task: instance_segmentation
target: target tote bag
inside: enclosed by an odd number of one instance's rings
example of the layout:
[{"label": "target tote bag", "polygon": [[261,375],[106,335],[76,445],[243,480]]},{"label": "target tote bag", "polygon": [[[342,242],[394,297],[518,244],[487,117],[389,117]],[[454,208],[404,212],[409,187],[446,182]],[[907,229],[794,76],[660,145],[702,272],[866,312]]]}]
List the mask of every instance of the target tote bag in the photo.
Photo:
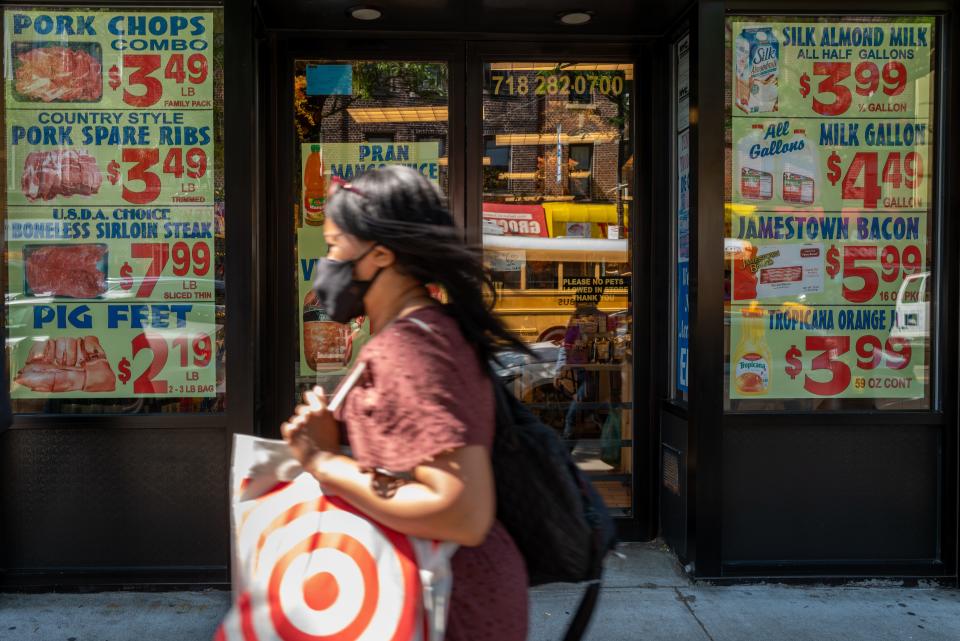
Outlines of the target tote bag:
[{"label": "target tote bag", "polygon": [[292,458],[284,442],[237,434],[234,439],[231,481],[231,507],[234,604],[215,635],[215,641],[443,641],[452,580],[450,561],[457,544],[423,540],[403,535],[375,522],[336,496],[324,496],[317,481]]}]

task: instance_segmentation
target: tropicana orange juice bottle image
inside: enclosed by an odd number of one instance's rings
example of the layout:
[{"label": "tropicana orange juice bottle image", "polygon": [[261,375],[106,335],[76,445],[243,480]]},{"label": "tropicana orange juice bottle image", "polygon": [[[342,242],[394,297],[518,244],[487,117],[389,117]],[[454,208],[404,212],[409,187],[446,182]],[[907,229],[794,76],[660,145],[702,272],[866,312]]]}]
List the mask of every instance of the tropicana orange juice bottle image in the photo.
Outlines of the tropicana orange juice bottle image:
[{"label": "tropicana orange juice bottle image", "polygon": [[771,355],[766,339],[765,315],[763,310],[754,306],[742,310],[740,339],[734,353],[735,362],[734,384],[738,393],[746,396],[763,395],[768,393],[770,384],[771,362]]},{"label": "tropicana orange juice bottle image", "polygon": [[326,193],[326,180],[324,174],[324,166],[321,146],[316,144],[311,146],[311,151],[307,158],[304,169],[303,181],[304,187],[304,222],[309,225],[322,226],[324,219],[324,208]]}]

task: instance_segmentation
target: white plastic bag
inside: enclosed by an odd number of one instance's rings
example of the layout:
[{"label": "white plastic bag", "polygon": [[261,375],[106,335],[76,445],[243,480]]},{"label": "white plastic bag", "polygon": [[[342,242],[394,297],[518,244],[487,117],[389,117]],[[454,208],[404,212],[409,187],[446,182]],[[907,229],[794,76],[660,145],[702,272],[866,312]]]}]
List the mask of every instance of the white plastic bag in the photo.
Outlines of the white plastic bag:
[{"label": "white plastic bag", "polygon": [[457,545],[407,537],[373,521],[339,498],[322,495],[318,482],[291,457],[285,442],[235,435],[231,478],[232,570],[234,605],[216,634],[215,641],[294,641],[322,638],[326,641],[443,641],[452,579],[449,561]]}]

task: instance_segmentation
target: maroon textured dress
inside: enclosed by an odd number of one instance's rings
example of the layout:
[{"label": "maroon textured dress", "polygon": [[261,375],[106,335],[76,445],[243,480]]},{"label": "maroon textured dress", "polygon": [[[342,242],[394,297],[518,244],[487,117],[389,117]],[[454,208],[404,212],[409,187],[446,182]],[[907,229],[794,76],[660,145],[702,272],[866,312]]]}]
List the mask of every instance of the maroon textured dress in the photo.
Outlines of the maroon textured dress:
[{"label": "maroon textured dress", "polygon": [[[407,471],[441,453],[469,445],[481,445],[491,450],[494,434],[494,403],[491,385],[472,347],[465,341],[457,323],[438,306],[420,309],[388,326],[365,345],[358,359],[367,363],[363,376],[346,399],[340,418],[345,422],[353,455],[362,467],[383,467],[392,471]],[[446,641],[524,641],[527,629],[527,576],[523,559],[506,530],[498,521],[480,547],[461,547],[452,558],[453,587]]]}]

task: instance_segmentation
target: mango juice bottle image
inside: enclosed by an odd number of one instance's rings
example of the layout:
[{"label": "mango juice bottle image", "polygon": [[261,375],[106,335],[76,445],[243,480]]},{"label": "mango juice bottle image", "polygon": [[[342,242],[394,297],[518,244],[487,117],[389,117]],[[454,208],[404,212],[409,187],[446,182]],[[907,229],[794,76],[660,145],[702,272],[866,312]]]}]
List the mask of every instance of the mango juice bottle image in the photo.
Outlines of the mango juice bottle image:
[{"label": "mango juice bottle image", "polygon": [[304,169],[303,181],[304,189],[304,222],[309,225],[322,225],[324,220],[324,207],[327,190],[321,145],[316,144],[311,146],[311,151],[307,158]]}]

